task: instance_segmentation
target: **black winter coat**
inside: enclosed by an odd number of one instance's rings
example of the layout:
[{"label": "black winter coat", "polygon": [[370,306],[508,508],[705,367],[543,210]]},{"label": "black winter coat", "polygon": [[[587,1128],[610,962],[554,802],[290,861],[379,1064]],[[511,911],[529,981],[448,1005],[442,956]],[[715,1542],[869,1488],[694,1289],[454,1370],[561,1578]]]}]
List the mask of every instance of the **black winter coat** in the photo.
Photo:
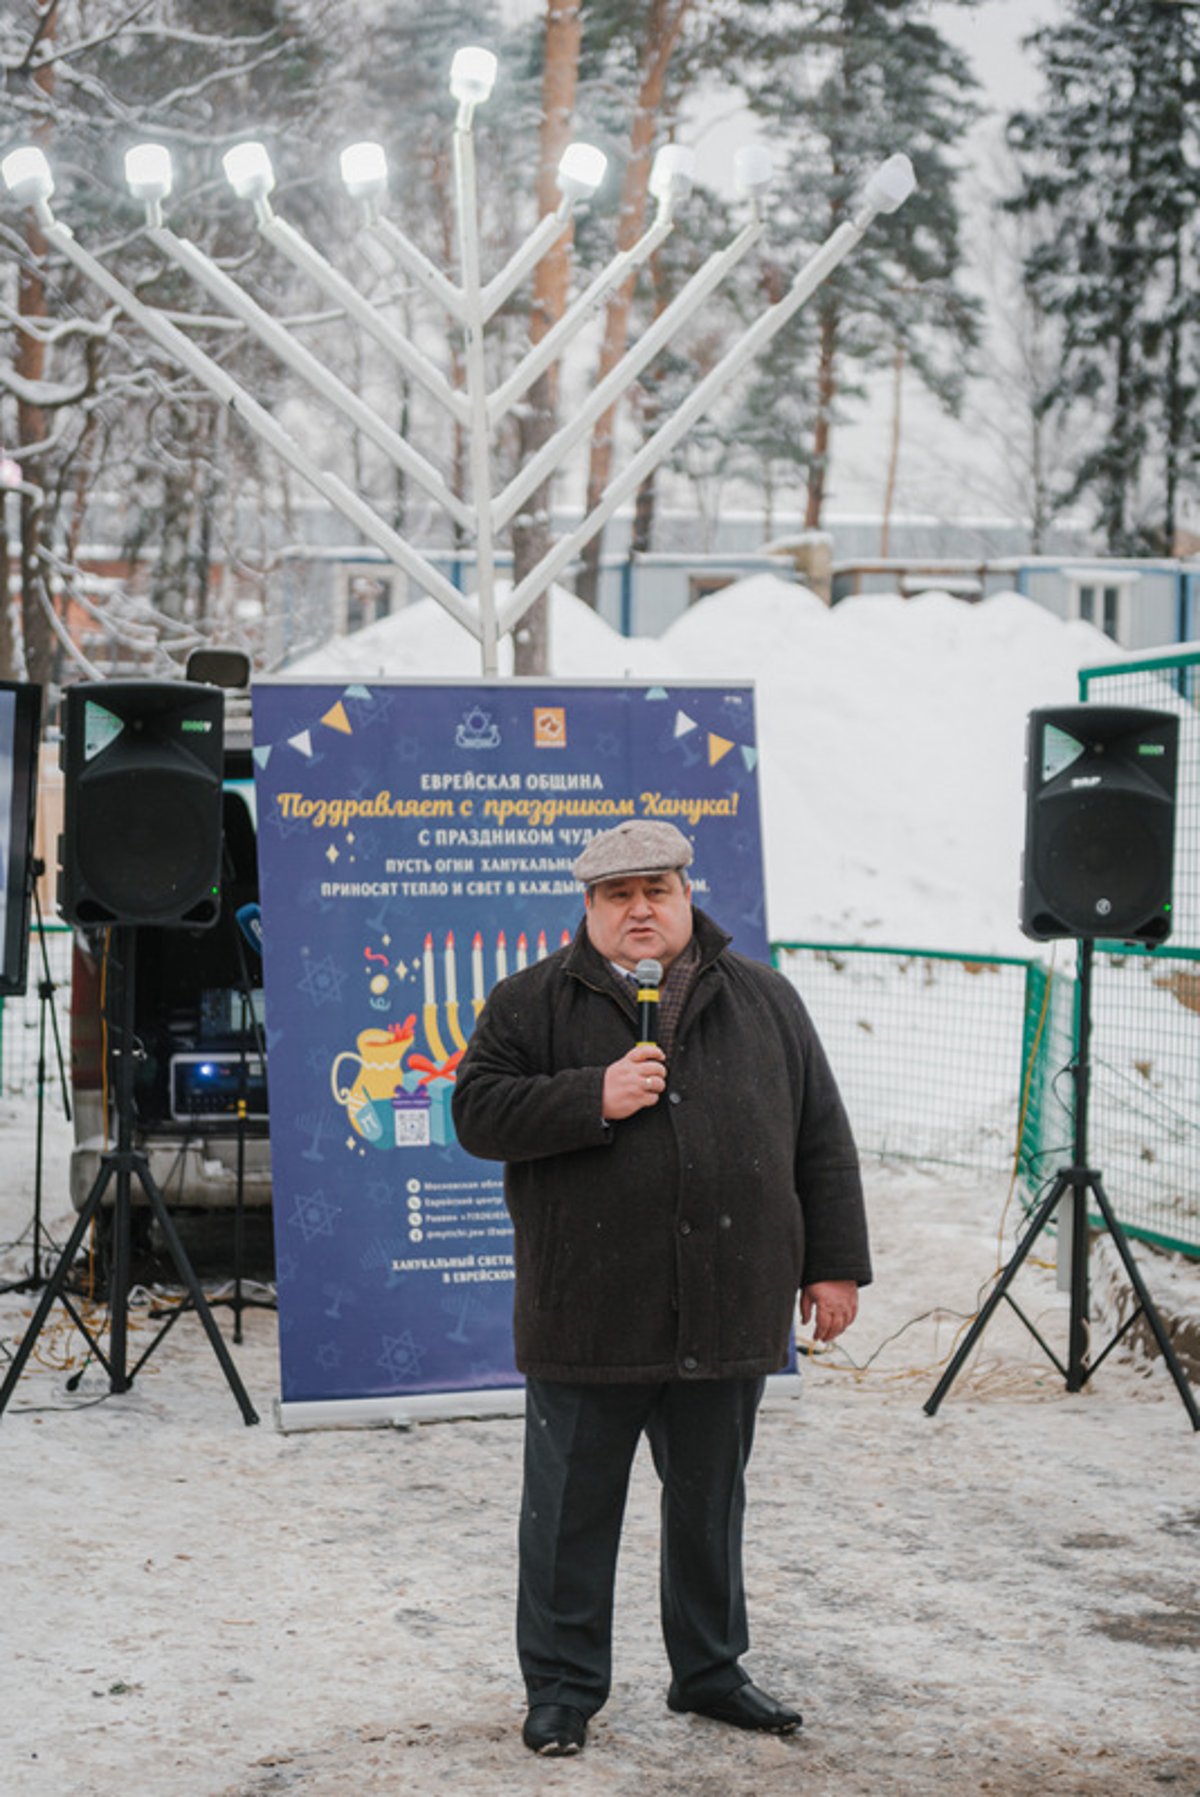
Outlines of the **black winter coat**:
[{"label": "black winter coat", "polygon": [[835,1082],[807,1012],[785,977],[728,949],[729,938],[698,909],[692,914],[702,959],[685,1002],[670,1058],[667,1089],[657,1105],[611,1125],[602,1118],[603,1072],[638,1040],[636,998],[620,993],[582,925],[572,944],[506,979],[489,995],[460,1068],[452,1105],[459,1141],[472,1154],[505,1161],[505,1192],[515,1234],[515,1333],[517,1366],[528,1375],[580,1383],[761,1376],[784,1365],[798,1287],[824,1280],[870,1281],[871,1274],[857,1155]]}]

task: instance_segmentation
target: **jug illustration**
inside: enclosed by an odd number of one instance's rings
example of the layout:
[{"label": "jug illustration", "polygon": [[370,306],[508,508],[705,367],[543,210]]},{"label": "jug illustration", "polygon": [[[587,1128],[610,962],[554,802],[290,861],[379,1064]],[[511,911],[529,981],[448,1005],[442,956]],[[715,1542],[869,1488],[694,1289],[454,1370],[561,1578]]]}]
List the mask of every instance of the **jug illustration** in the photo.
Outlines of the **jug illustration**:
[{"label": "jug illustration", "polygon": [[404,1059],[414,1040],[416,1019],[413,1013],[401,1024],[394,1024],[389,1029],[371,1028],[359,1032],[355,1050],[344,1051],[337,1056],[331,1068],[331,1086],[335,1100],[345,1107],[352,1126],[369,1140],[375,1140],[381,1133],[377,1101],[385,1115],[393,1095],[402,1084]]}]

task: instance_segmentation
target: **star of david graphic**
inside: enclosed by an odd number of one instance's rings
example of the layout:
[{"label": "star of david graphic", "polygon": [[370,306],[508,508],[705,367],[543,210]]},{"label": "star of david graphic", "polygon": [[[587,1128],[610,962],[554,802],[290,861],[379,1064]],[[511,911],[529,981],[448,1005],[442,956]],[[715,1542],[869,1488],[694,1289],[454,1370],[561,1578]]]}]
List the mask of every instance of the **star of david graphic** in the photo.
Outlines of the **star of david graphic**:
[{"label": "star of david graphic", "polygon": [[368,697],[358,697],[353,701],[357,723],[362,728],[386,721],[395,704],[393,696],[385,689],[372,689]]},{"label": "star of david graphic", "polygon": [[406,1331],[398,1337],[384,1336],[383,1341],[383,1351],[377,1363],[397,1382],[415,1378],[419,1373],[426,1351],[417,1345],[410,1331]]},{"label": "star of david graphic", "polygon": [[294,1203],[294,1213],[288,1220],[291,1225],[299,1228],[306,1244],[320,1236],[332,1237],[334,1233],[333,1223],[342,1208],[327,1201],[321,1190],[308,1194],[297,1194]]},{"label": "star of david graphic", "polygon": [[312,1000],[315,1007],[340,1000],[346,975],[336,968],[330,956],[308,959],[305,970],[298,983],[298,989],[306,993]]}]

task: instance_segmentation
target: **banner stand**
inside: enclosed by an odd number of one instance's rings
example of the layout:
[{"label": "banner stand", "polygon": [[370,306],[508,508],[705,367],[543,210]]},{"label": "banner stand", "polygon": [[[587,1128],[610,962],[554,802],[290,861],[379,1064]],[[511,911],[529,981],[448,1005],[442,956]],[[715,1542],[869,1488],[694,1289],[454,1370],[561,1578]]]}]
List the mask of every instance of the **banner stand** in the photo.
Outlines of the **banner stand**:
[{"label": "banner stand", "polygon": [[768,964],[753,692],[747,683],[448,681],[335,683],[282,679],[256,682],[253,693],[255,782],[279,1328],[281,1428],[395,1426],[430,1418],[515,1414],[523,1408],[523,1384],[512,1359],[513,1244],[500,1164],[468,1156],[456,1138],[451,1095],[476,1021],[495,984],[567,946],[580,926],[584,900],[571,868],[594,833],[635,817],[673,820],[694,842],[693,891],[743,953]]},{"label": "banner stand", "polygon": [[[497,1417],[522,1417],[524,1413],[524,1387],[520,1386],[497,1389],[428,1393],[400,1397],[302,1402],[274,1401],[275,1422],[279,1433],[289,1434],[329,1429],[393,1428],[401,1431],[422,1423],[481,1420]],[[799,1369],[768,1376],[764,1403],[797,1401],[802,1395],[802,1379]]]}]

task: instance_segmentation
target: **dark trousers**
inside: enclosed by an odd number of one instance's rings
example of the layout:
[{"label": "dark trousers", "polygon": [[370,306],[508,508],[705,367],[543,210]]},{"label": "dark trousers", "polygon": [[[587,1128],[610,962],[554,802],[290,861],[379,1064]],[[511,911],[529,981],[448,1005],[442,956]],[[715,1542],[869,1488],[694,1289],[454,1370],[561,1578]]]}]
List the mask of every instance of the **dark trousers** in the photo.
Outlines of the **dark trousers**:
[{"label": "dark trousers", "polygon": [[519,1536],[518,1652],[530,1703],[562,1703],[592,1715],[610,1693],[614,1575],[630,1473],[639,1438],[645,1431],[662,1486],[660,1568],[662,1629],[673,1676],[671,1696],[686,1708],[715,1700],[746,1682],[737,1660],[749,1645],[742,1563],[745,1477],[764,1380],[738,1379],[652,1384],[573,1384],[529,1378],[526,1383],[525,1477]]}]

